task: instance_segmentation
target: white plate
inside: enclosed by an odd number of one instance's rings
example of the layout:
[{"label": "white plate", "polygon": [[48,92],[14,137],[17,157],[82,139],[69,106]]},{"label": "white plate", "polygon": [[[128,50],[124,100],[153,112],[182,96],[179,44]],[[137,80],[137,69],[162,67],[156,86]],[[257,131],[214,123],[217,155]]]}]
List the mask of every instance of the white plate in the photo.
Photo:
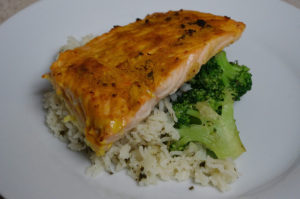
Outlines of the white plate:
[{"label": "white plate", "polygon": [[[300,11],[282,1],[201,1],[197,0],[189,1],[144,1],[140,0],[90,1],[69,1],[54,0],[39,2],[19,13],[0,26],[0,125],[1,129],[0,140],[0,193],[7,198],[118,198],[232,198],[297,198],[300,194],[300,69]],[[247,24],[247,28],[241,40],[226,49],[230,58],[250,67],[253,74],[253,89],[236,106],[236,116],[242,139],[248,151],[236,161],[242,176],[226,194],[209,187],[197,187],[193,191],[189,191],[190,182],[162,182],[156,186],[140,187],[123,172],[112,176],[104,175],[95,178],[85,177],[84,170],[89,164],[88,160],[78,153],[68,150],[65,145],[52,136],[44,124],[45,113],[42,108],[42,94],[49,86],[48,82],[40,78],[43,73],[47,72],[58,48],[65,43],[67,36],[72,35],[80,37],[90,33],[102,33],[109,30],[114,25],[124,25],[151,12],[182,8],[197,10],[230,16]]]}]

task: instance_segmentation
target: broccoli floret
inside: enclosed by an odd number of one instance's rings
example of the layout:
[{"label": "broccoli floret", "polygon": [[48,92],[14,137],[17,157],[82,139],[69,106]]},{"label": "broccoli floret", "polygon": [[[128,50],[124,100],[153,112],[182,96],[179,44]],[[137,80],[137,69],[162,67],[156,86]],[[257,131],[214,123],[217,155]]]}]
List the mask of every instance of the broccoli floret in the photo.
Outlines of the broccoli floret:
[{"label": "broccoli floret", "polygon": [[191,82],[192,89],[193,88],[199,88],[205,90],[207,94],[207,97],[220,101],[221,100],[223,100],[223,95],[224,97],[223,91],[225,87],[222,76],[223,72],[222,68],[218,65],[215,58],[212,58],[212,59],[202,66],[201,71],[195,76]]},{"label": "broccoli floret", "polygon": [[195,104],[199,101],[203,101],[207,100],[207,94],[206,90],[202,89],[193,89],[189,91],[182,94],[183,95],[179,97],[177,101],[173,103],[173,108],[177,117],[178,121],[175,125],[177,128],[183,125],[190,124],[197,122],[198,119],[196,119],[187,114],[187,111],[195,109],[194,104]]},{"label": "broccoli floret", "polygon": [[186,103],[193,104],[199,101],[204,101],[208,99],[207,93],[208,92],[204,89],[199,88],[201,89],[194,88],[196,89],[192,89],[187,92],[184,93],[178,98],[177,103]]},{"label": "broccoli floret", "polygon": [[238,65],[238,63],[236,62],[228,62],[226,55],[227,54],[223,51],[219,53],[214,57],[216,63],[223,71],[222,78],[224,83],[227,88],[231,90],[234,100],[240,100],[240,97],[244,95],[247,91],[251,90],[252,84],[252,76],[250,72],[249,74],[249,68],[243,65]]},{"label": "broccoli floret", "polygon": [[223,100],[224,94],[224,89],[229,89],[232,93],[234,101],[240,100],[240,97],[244,95],[247,91],[251,90],[252,84],[251,73],[249,73],[249,68],[243,65],[240,65],[236,62],[228,62],[226,55],[227,54],[223,51],[216,55],[211,59],[204,65],[202,67],[200,71],[190,82],[191,86],[194,88],[201,88],[207,91],[207,95],[211,98],[215,100],[219,101]]},{"label": "broccoli floret", "polygon": [[198,110],[197,111],[193,110],[187,111],[187,114],[191,115],[201,120],[201,124],[192,124],[188,126],[182,126],[179,130],[180,140],[172,144],[170,150],[183,150],[186,145],[190,142],[198,142],[204,145],[208,149],[214,152],[218,159],[224,159],[229,157],[234,159],[241,155],[245,150],[245,149],[240,139],[233,115],[233,102],[234,102],[230,93],[225,93],[224,100],[222,108],[222,114],[220,115],[212,109],[210,105],[206,102],[199,102],[195,105]]},{"label": "broccoli floret", "polygon": [[[192,89],[182,94],[173,104],[173,108],[178,119],[178,121],[174,126],[179,129],[181,139],[171,145],[171,150],[183,150],[188,143],[197,141],[204,145],[210,150],[216,154],[218,158],[223,158],[230,157],[235,158],[245,150],[240,140],[233,115],[233,102],[239,100],[247,91],[251,89],[252,84],[251,75],[248,68],[237,63],[227,62],[226,53],[222,51],[212,58],[204,65],[202,67],[200,71],[193,79],[188,82],[191,85]],[[213,114],[214,118],[210,118]],[[203,106],[204,104],[208,106]]]},{"label": "broccoli floret", "polygon": [[175,127],[179,127],[186,124],[190,124],[191,123],[191,119],[190,115],[187,114],[187,111],[193,109],[193,105],[187,100],[184,101],[180,103],[177,103],[173,105],[173,109],[175,113],[178,120],[176,124],[175,123]]},{"label": "broccoli floret", "polygon": [[204,65],[202,67],[200,71],[193,79],[188,82],[191,86],[193,88],[178,98],[176,102],[173,102],[173,106],[177,117],[179,122],[176,125],[177,128],[184,124],[186,125],[190,124],[189,116],[186,116],[187,107],[190,107],[194,104],[198,102],[207,101],[215,111],[219,114],[221,114],[222,108],[222,103],[224,99],[224,92],[229,91],[231,92],[234,100],[240,100],[240,97],[250,90],[252,85],[251,75],[249,72],[249,68],[237,64],[237,63],[229,63],[226,57],[226,53],[222,51],[212,58]]}]

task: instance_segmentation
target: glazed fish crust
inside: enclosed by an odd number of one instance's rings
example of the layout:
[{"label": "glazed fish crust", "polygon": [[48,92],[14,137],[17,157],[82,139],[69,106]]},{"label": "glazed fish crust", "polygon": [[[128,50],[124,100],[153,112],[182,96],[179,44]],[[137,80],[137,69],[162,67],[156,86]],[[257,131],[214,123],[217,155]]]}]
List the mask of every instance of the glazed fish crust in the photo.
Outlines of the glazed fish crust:
[{"label": "glazed fish crust", "polygon": [[113,142],[120,138],[123,134],[131,129],[148,116],[159,100],[174,92],[186,81],[190,79],[199,72],[201,65],[207,62],[210,58],[240,37],[245,27],[242,22],[237,22],[227,17],[220,16],[194,11],[181,10],[162,13],[155,13],[147,16],[142,20],[138,19],[133,23],[123,26],[116,26],[109,32],[95,38],[83,46],[60,53],[59,57],[51,66],[51,71],[47,76],[52,83],[57,93],[65,102],[72,115],[76,118],[77,123],[84,133],[87,144],[99,155],[103,155]]}]

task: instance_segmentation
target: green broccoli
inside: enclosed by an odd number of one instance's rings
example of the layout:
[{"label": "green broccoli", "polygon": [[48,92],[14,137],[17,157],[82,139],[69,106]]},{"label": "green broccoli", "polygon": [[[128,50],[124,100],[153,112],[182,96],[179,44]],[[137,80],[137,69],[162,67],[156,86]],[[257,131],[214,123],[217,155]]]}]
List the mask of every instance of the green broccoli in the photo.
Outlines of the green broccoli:
[{"label": "green broccoli", "polygon": [[210,105],[206,102],[198,102],[195,106],[198,110],[193,110],[191,109],[187,111],[187,114],[200,120],[202,124],[192,124],[188,126],[181,126],[179,132],[181,139],[171,145],[171,150],[183,150],[186,145],[190,142],[198,142],[204,145],[208,149],[212,151],[219,159],[224,159],[229,157],[234,159],[241,155],[245,150],[245,149],[240,139],[233,115],[233,102],[234,102],[230,93],[225,93],[222,109],[222,114],[220,115],[212,109]]},{"label": "green broccoli", "polygon": [[222,51],[216,55],[211,59],[204,65],[202,67],[200,71],[190,82],[193,88],[198,88],[206,90],[209,97],[215,99],[213,100],[222,101],[224,94],[224,89],[228,89],[231,91],[235,101],[240,100],[240,97],[244,95],[248,90],[251,90],[252,83],[251,74],[246,66],[240,65],[236,62],[228,62],[225,51]]},{"label": "green broccoli", "polygon": [[196,119],[187,114],[187,111],[195,109],[194,104],[198,102],[199,101],[203,101],[207,100],[207,94],[205,90],[203,89],[193,89],[188,92],[182,94],[182,96],[178,98],[177,102],[173,104],[173,108],[176,114],[177,119],[178,117],[178,121],[175,125],[175,127],[179,127],[182,125],[190,124],[191,123]]},{"label": "green broccoli", "polygon": [[227,54],[223,51],[219,53],[214,58],[217,64],[218,65],[222,68],[223,72],[222,78],[225,85],[225,87],[229,88],[232,92],[235,101],[240,100],[240,97],[244,95],[247,91],[251,90],[252,85],[252,81],[251,77],[252,77],[251,73],[249,73],[249,68],[243,65],[238,65],[238,62],[228,62],[226,55]]},{"label": "green broccoli", "polygon": [[209,150],[215,153],[218,158],[225,158],[230,157],[235,158],[239,156],[245,149],[241,143],[233,115],[233,102],[239,100],[247,91],[251,89],[252,83],[251,75],[248,67],[229,62],[226,57],[226,53],[222,51],[209,60],[205,65],[203,65],[200,71],[193,79],[188,82],[191,85],[192,89],[182,94],[176,101],[172,103],[178,121],[174,126],[179,129],[181,139],[170,146],[170,150],[183,150],[189,142],[199,142],[205,146]]}]

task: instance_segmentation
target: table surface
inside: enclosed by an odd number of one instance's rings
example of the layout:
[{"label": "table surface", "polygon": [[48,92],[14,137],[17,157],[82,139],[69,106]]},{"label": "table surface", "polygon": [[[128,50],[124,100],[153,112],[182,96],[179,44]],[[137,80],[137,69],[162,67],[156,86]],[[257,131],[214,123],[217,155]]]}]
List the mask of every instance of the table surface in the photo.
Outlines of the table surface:
[{"label": "table surface", "polygon": [[0,24],[2,23],[10,17],[14,15],[14,14],[28,6],[37,1],[38,0],[0,0]]}]

